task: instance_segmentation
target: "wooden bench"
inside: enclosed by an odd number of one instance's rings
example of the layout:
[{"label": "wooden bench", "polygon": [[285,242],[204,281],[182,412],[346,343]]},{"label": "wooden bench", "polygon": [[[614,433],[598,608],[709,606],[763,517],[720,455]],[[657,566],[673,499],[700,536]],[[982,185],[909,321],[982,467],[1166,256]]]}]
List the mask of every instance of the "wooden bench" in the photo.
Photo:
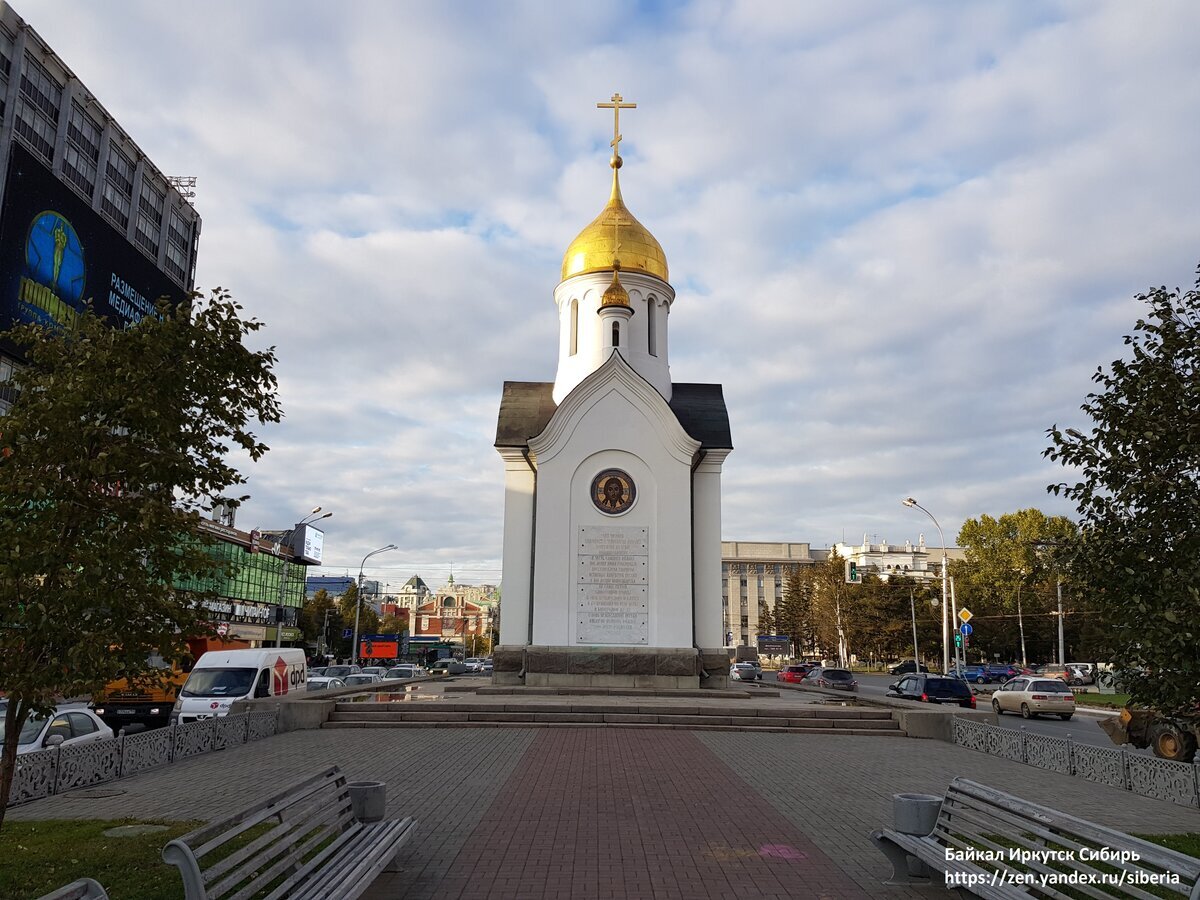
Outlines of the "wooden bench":
[{"label": "wooden bench", "polygon": [[[935,884],[987,898],[1022,898],[1125,897],[1151,899],[1164,895],[1200,900],[1200,859],[1183,854],[959,777],[950,784],[932,833],[922,837],[885,830],[872,832],[872,839],[893,865],[893,876],[886,884]],[[913,858],[941,875],[930,878],[911,874]]]},{"label": "wooden bench", "polygon": [[169,842],[162,851],[163,860],[180,868],[187,900],[264,898],[298,900],[340,900],[359,897],[383,871],[394,863],[398,850],[413,834],[417,823],[411,818],[365,824],[354,817],[349,787],[336,765],[278,792],[251,807]]},{"label": "wooden bench", "polygon": [[109,900],[108,895],[103,887],[96,881],[90,878],[82,878],[41,897],[37,900]]}]

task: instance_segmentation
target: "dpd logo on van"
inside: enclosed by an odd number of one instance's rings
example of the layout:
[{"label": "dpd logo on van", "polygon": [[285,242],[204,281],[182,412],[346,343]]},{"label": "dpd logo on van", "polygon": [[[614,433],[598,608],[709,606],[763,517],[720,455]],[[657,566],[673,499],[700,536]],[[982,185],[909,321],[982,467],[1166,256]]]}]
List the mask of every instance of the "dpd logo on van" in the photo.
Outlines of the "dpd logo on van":
[{"label": "dpd logo on van", "polygon": [[273,667],[273,692],[276,696],[287,694],[289,690],[289,683],[287,675],[287,665],[282,657],[278,657],[276,662]]}]

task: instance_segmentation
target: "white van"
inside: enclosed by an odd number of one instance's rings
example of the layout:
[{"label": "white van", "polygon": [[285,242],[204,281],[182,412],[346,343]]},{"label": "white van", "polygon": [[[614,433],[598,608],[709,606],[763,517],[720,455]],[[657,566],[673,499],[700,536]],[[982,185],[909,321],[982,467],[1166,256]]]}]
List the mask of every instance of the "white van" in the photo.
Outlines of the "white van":
[{"label": "white van", "polygon": [[306,690],[307,672],[305,652],[300,648],[262,648],[205,652],[197,661],[182,688],[171,715],[171,722],[181,724],[228,714],[232,704],[240,700],[282,696]]}]

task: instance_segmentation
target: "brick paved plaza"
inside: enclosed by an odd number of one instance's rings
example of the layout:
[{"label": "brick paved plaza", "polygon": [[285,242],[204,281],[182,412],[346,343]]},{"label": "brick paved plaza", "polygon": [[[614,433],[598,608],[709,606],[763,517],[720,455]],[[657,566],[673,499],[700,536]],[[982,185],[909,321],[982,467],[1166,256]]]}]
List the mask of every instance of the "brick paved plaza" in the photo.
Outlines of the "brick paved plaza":
[{"label": "brick paved plaza", "polygon": [[377,880],[370,898],[710,898],[900,898],[922,894],[881,885],[890,870],[867,836],[873,828],[891,823],[891,794],[900,791],[940,792],[958,774],[1129,832],[1200,831],[1200,815],[1195,811],[933,741],[882,737],[582,728],[511,728],[365,729],[300,731],[193,758],[136,777],[27,804],[9,811],[10,818],[115,818],[200,819],[217,817],[321,767],[337,763],[352,780],[382,780],[388,784],[388,815],[415,815],[420,833],[402,854],[403,870]]}]

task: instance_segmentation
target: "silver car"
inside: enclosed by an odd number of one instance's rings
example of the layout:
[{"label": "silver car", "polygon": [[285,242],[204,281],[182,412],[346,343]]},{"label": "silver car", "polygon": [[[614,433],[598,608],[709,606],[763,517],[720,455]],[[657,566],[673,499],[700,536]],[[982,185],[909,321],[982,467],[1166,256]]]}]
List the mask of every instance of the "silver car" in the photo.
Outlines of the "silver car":
[{"label": "silver car", "polygon": [[[51,716],[32,714],[27,718],[18,738],[18,755],[37,751],[59,745],[71,745],[89,743],[115,737],[112,729],[90,710],[81,707],[60,710]],[[0,718],[0,741],[4,740],[5,722]]]},{"label": "silver car", "polygon": [[761,678],[761,674],[752,663],[746,662],[739,662],[731,666],[729,676],[731,680],[750,681],[754,681]]}]

